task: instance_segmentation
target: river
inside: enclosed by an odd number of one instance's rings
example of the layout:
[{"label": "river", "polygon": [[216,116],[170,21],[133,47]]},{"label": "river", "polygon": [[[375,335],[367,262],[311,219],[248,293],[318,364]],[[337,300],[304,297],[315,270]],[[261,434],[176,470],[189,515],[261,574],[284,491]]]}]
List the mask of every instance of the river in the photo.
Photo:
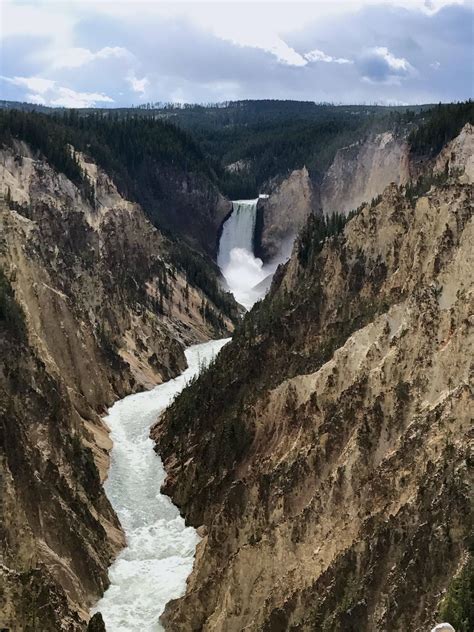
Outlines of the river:
[{"label": "river", "polygon": [[184,594],[186,580],[192,569],[195,548],[199,538],[195,530],[186,526],[177,509],[166,495],[160,494],[160,487],[166,476],[160,457],[154,451],[154,442],[149,438],[150,429],[158,416],[201,368],[210,362],[230,339],[223,339],[192,346],[185,351],[189,367],[179,376],[148,391],[129,396],[117,402],[109,409],[106,421],[110,428],[113,445],[109,475],[105,485],[106,494],[119,518],[126,536],[126,545],[109,570],[110,586],[92,612],[101,611],[108,632],[155,632],[162,629],[158,620],[167,602]]},{"label": "river", "polygon": [[[148,433],[158,416],[203,366],[207,365],[229,339],[222,339],[190,347],[185,351],[188,367],[181,375],[148,391],[126,397],[110,408],[106,421],[110,428],[113,444],[109,474],[105,486],[106,493],[119,518],[126,537],[126,546],[109,569],[110,586],[93,610],[101,612],[108,632],[156,632],[162,629],[158,621],[167,602],[184,595],[187,578],[192,570],[195,548],[199,538],[195,530],[186,526],[177,509],[168,497],[159,492],[166,475],[161,460],[154,450],[154,445]],[[265,280],[270,278],[277,265],[264,266],[262,261],[253,254],[258,199],[233,202],[233,212],[224,224],[219,247],[218,263],[229,288],[239,302],[249,309],[266,292]]]}]

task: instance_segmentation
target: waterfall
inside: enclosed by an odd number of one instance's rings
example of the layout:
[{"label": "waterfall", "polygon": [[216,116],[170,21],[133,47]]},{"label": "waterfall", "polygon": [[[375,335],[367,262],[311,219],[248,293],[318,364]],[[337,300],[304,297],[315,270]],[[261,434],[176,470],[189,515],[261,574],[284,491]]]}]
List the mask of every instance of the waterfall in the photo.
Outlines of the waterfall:
[{"label": "waterfall", "polygon": [[249,310],[255,302],[263,297],[269,287],[272,276],[279,262],[272,262],[267,265],[263,264],[262,260],[254,256],[254,242],[257,214],[258,199],[234,201],[232,213],[224,223],[219,246],[218,263],[228,287],[238,302]]},{"label": "waterfall", "polygon": [[249,253],[253,254],[253,245],[257,214],[257,208],[258,198],[253,200],[241,200],[232,202],[233,208],[231,215],[224,224],[219,245],[218,262],[219,267],[223,270],[230,262],[232,249],[242,249]]}]

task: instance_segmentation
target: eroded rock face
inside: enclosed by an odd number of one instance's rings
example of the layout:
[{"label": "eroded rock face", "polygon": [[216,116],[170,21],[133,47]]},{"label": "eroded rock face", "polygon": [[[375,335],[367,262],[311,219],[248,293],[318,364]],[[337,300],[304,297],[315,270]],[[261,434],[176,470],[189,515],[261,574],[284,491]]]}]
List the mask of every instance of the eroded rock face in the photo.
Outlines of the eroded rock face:
[{"label": "eroded rock face", "polygon": [[214,305],[220,324],[206,320],[202,304],[212,302],[167,261],[167,242],[145,217],[140,207],[123,198],[107,175],[83,156],[79,159],[95,188],[97,198],[93,207],[72,182],[29,151],[29,147],[17,142],[13,148],[0,151],[0,182],[9,199],[0,201],[0,269],[24,316],[25,328],[12,329],[1,313],[0,324],[0,413],[2,436],[2,548],[0,626],[18,630],[28,629],[55,630],[84,630],[89,609],[107,586],[107,568],[124,543],[120,527],[100,484],[107,474],[110,442],[101,414],[119,397],[152,386],[178,374],[185,367],[184,346],[221,335],[233,325]]},{"label": "eroded rock face", "polygon": [[184,597],[169,604],[162,619],[167,630],[217,632],[311,630],[425,631],[435,624],[438,600],[465,558],[470,527],[470,491],[473,479],[468,467],[472,434],[469,406],[472,396],[468,370],[473,351],[473,252],[472,185],[457,175],[412,204],[395,185],[388,187],[377,204],[364,206],[343,230],[304,260],[295,253],[284,271],[279,273],[268,298],[249,316],[209,371],[181,396],[153,430],[168,473],[165,489],[194,525],[203,525],[195,566]]},{"label": "eroded rock face", "polygon": [[410,173],[409,164],[409,148],[405,139],[397,137],[393,132],[387,131],[339,150],[332,164],[324,176],[320,188],[320,199],[322,210],[328,214],[335,212],[346,214],[381,194],[389,183],[404,184],[409,180]]},{"label": "eroded rock face", "polygon": [[187,173],[171,168],[156,167],[160,184],[161,199],[148,201],[150,208],[156,207],[159,212],[159,220],[168,231],[183,238],[196,249],[201,250],[215,259],[217,255],[217,239],[221,225],[232,208],[231,202],[220,193],[216,186],[207,179],[197,174]]},{"label": "eroded rock face", "polygon": [[256,253],[265,260],[269,260],[283,253],[290,253],[293,241],[311,213],[339,213],[345,215],[381,194],[389,183],[406,184],[414,167],[410,164],[409,147],[405,139],[395,135],[391,130],[381,134],[374,135],[337,151],[335,158],[323,176],[321,182],[313,182],[306,168],[293,171],[288,177],[282,179],[277,183],[270,183],[271,192],[269,198],[260,202],[261,224]]},{"label": "eroded rock face", "polygon": [[270,260],[285,252],[290,253],[293,242],[297,234],[305,223],[309,215],[318,210],[318,200],[317,191],[312,182],[306,167],[298,170],[294,170],[289,176],[276,185],[268,198],[259,201],[263,218],[261,229],[260,242],[258,246],[259,253],[266,260]]},{"label": "eroded rock face", "polygon": [[445,172],[451,175],[458,175],[463,182],[470,183],[474,183],[474,127],[470,124],[466,124],[459,135],[449,143],[440,153],[436,159],[434,167],[435,173]]}]

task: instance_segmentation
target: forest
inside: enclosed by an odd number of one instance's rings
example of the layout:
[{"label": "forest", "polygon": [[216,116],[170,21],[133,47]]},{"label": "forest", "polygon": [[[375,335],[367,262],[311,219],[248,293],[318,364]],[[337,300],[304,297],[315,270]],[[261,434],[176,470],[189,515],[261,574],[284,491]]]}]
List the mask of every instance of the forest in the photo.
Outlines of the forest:
[{"label": "forest", "polygon": [[474,102],[405,107],[359,106],[339,106],[308,102],[264,100],[230,102],[225,104],[179,106],[172,104],[108,110],[70,110],[52,109],[50,113],[30,111],[32,106],[16,108],[0,107],[0,140],[7,143],[13,137],[23,138],[47,157],[55,167],[64,172],[92,198],[93,192],[67,147],[68,143],[90,155],[108,172],[112,174],[122,193],[140,202],[154,223],[164,231],[172,229],[155,201],[166,198],[156,167],[176,168],[202,177],[230,199],[255,198],[274,177],[287,175],[291,170],[307,166],[314,181],[318,181],[338,150],[370,133],[391,129],[405,134],[408,130],[412,153],[434,156],[446,142],[452,139],[466,122],[474,122]]},{"label": "forest", "polygon": [[474,124],[474,102],[469,100],[461,103],[443,104],[439,104],[428,112],[426,119],[415,129],[411,133],[409,137],[412,153],[419,155],[424,155],[433,156],[437,155],[444,145],[458,135],[462,128],[467,123]]}]

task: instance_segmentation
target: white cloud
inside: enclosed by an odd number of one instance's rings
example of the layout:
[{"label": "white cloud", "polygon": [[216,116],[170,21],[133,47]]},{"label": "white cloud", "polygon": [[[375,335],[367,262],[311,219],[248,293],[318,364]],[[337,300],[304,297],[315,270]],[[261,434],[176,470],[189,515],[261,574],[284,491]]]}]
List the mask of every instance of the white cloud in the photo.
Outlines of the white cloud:
[{"label": "white cloud", "polygon": [[58,86],[56,81],[39,77],[6,77],[0,75],[0,79],[17,86],[26,88],[32,91],[23,97],[30,101],[46,105],[77,108],[93,107],[97,103],[113,103],[114,99],[102,93],[92,92],[79,92],[63,86]]},{"label": "white cloud", "polygon": [[35,104],[46,105],[46,100],[42,95],[38,94],[34,94],[30,93],[31,94],[26,94],[25,99],[28,102],[33,103]]},{"label": "white cloud", "polygon": [[146,89],[149,85],[149,81],[147,77],[144,77],[140,79],[136,77],[134,73],[130,73],[126,78],[126,80],[130,85],[133,91],[142,95],[146,92]]},{"label": "white cloud", "polygon": [[329,63],[346,64],[350,64],[354,63],[350,60],[345,58],[336,58],[328,55],[322,51],[317,49],[315,49],[305,54],[304,53],[304,58],[309,62],[315,62],[319,61]]},{"label": "white cloud", "polygon": [[404,58],[398,58],[393,55],[386,47],[374,47],[373,52],[383,58],[387,63],[390,68],[395,71],[408,71],[413,68],[408,61]]},{"label": "white cloud", "polygon": [[389,85],[399,85],[402,79],[405,79],[415,74],[415,70],[408,60],[402,57],[397,57],[384,46],[379,46],[368,49],[358,60],[358,65],[361,71],[363,80],[370,83],[381,83]]},{"label": "white cloud", "polygon": [[54,87],[56,82],[53,80],[47,79],[40,77],[23,77],[19,76],[11,77],[0,76],[0,78],[7,82],[21,87],[25,87],[30,90],[36,93],[42,94],[50,90]]},{"label": "white cloud", "polygon": [[438,70],[439,69],[441,65],[439,61],[436,61],[432,63],[431,62],[430,67],[436,70]]},{"label": "white cloud", "polygon": [[60,87],[57,91],[58,96],[50,100],[49,104],[53,106],[76,108],[84,108],[96,106],[96,103],[112,103],[115,101],[110,97],[101,93],[77,92],[77,91],[64,87]]},{"label": "white cloud", "polygon": [[134,56],[125,48],[116,46],[114,47],[106,47],[102,48],[95,53],[86,48],[77,47],[73,47],[57,51],[56,50],[48,52],[48,56],[53,57],[52,61],[52,65],[54,69],[65,68],[74,68],[83,66],[96,60],[100,60],[112,58],[117,58],[130,59]]}]

